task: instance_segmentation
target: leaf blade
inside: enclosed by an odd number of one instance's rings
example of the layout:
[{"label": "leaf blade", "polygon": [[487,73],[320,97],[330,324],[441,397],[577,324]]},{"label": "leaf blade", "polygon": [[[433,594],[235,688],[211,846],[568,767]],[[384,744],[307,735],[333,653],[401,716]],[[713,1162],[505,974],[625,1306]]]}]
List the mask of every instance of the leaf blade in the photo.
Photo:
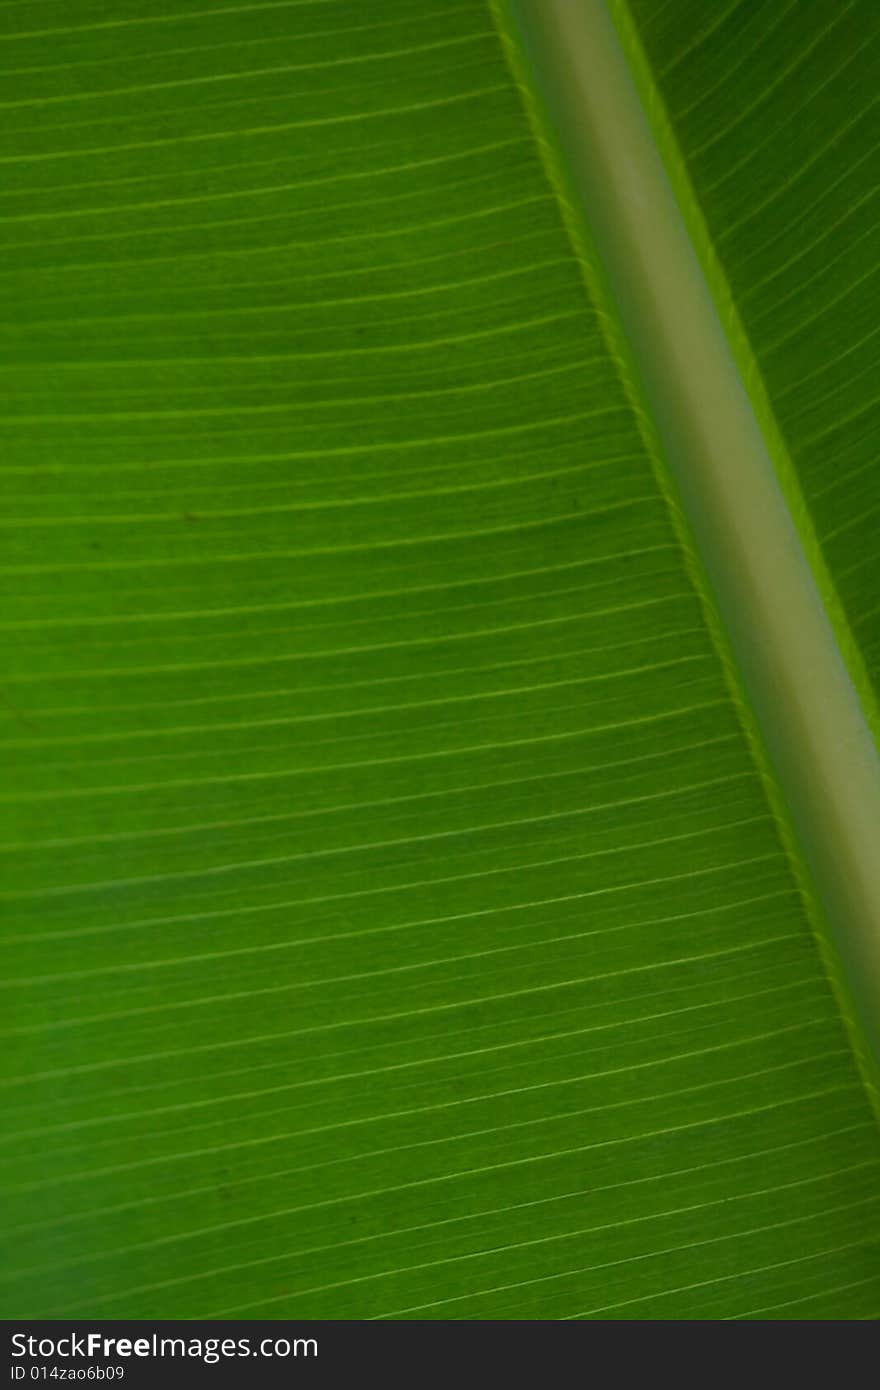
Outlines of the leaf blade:
[{"label": "leaf blade", "polygon": [[[94,262],[92,250],[16,260],[22,308],[38,315],[13,336],[34,346],[19,385],[43,403],[7,420],[10,489],[24,516],[70,520],[10,536],[17,669],[8,919],[19,1010],[7,1033],[8,1155],[18,1250],[8,1315],[464,1317],[744,1315],[762,1299],[834,1301],[838,1284],[875,1297],[876,1130],[784,855],[631,408],[581,280],[499,50],[488,74],[497,96],[473,99],[519,160],[478,181],[462,217],[443,217],[420,186],[421,215],[364,199],[358,237],[322,249],[323,207],[312,203],[316,235],[279,251],[274,221],[253,244],[193,253],[187,230],[174,265],[160,240]],[[262,185],[270,159],[310,181],[328,160],[410,163],[421,146],[458,155],[471,147],[467,68],[432,66],[405,134],[383,112],[411,79],[403,58],[356,92],[366,119],[333,122],[292,150],[276,132],[209,139],[229,113],[178,114],[186,154],[166,168],[136,139],[140,110],[119,109],[119,149],[100,172],[117,182],[240,188],[241,171],[213,151],[231,139]],[[521,274],[526,294],[496,303],[497,338],[441,331],[422,301],[444,284],[450,318],[483,320],[485,301],[462,301],[455,266],[474,279]],[[307,329],[285,324],[302,376],[275,377],[264,362],[279,269],[317,309]],[[315,416],[310,334],[337,335],[334,357],[373,404]],[[212,68],[241,40],[238,16],[219,50],[217,15],[137,23]],[[356,54],[370,39],[335,4],[272,9],[273,39],[296,46],[336,23]],[[429,394],[433,378],[464,394],[513,369],[519,380],[499,407],[449,409]],[[62,57],[103,63],[114,38],[82,4]],[[145,366],[135,312],[157,313],[181,360]],[[337,300],[401,294],[414,312],[339,322]],[[27,139],[48,157],[74,139],[100,146],[107,132],[60,123]],[[485,7],[444,8],[456,34],[484,32]],[[91,368],[85,388],[58,367],[83,345]],[[303,218],[295,186],[273,193],[281,220]],[[57,164],[47,157],[19,167],[33,193]],[[523,372],[523,365],[582,361],[572,378]],[[535,244],[561,263],[551,305]],[[422,392],[410,416],[393,397],[402,385]],[[64,165],[69,183],[88,172],[85,153]],[[269,95],[280,129],[297,116]],[[410,4],[382,12],[414,28]],[[194,361],[190,308],[202,315]],[[242,347],[255,373],[242,385]]]}]

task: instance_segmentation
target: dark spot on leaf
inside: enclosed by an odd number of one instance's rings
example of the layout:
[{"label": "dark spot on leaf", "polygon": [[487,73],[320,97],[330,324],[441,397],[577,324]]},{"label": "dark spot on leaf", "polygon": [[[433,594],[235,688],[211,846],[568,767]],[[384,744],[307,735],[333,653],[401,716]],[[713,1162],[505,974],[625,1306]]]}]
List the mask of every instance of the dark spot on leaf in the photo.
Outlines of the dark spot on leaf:
[{"label": "dark spot on leaf", "polygon": [[40,732],[40,726],[32,721],[16,704],[14,704],[4,692],[0,691],[0,701],[4,704],[15,720],[24,727],[36,732]]}]

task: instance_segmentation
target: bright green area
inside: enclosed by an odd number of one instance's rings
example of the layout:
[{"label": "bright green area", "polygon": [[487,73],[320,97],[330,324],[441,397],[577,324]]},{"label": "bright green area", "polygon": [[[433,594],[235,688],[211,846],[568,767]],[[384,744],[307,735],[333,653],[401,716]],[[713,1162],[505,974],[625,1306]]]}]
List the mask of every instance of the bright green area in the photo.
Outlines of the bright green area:
[{"label": "bright green area", "polygon": [[831,575],[876,691],[880,686],[880,502],[878,351],[880,311],[879,145],[876,137],[880,64],[880,7],[872,0],[746,0],[707,6],[699,0],[628,0],[709,229],[763,377]]},{"label": "bright green area", "polygon": [[10,1316],[422,1318],[875,1318],[880,1310],[880,1142],[784,851],[656,479],[483,2],[285,3],[177,8],[71,1],[41,6],[3,7],[0,67],[17,72],[0,139],[6,402],[3,422],[6,703],[3,902],[9,1001],[4,1011],[3,1175],[11,1194],[3,1314]]}]

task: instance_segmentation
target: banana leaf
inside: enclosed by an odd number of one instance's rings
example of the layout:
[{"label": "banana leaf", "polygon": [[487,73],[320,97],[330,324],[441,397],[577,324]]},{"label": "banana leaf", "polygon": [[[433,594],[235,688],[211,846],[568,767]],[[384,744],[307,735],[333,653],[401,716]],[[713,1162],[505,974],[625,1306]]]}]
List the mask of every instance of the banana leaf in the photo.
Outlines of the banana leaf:
[{"label": "banana leaf", "polygon": [[[850,865],[876,844],[879,624],[876,142],[871,135],[880,65],[880,11],[872,4],[618,0],[369,0],[8,0],[0,10],[0,237],[3,509],[2,1066],[5,1318],[630,1319],[872,1319],[880,1315],[880,1162],[875,1055],[877,899],[852,897]],[[632,88],[632,121],[647,132],[730,357],[725,372],[754,418],[805,573],[804,602],[828,631],[813,681],[795,680],[796,608],[786,636],[767,642],[764,609],[736,587],[751,557],[784,549],[782,523],[746,496],[733,550],[716,543],[677,442],[681,407],[664,372],[678,314],[648,324],[638,266],[659,271],[661,208],[646,201],[629,240],[575,105],[558,105],[567,57],[544,31],[558,17],[602,25],[622,73],[587,39],[570,49],[589,90]],[[821,696],[824,666],[845,674],[856,743],[828,704],[816,739],[802,734],[798,711]],[[830,767],[841,766],[852,817],[831,825]],[[694,353],[685,374],[700,395],[705,365]]]}]

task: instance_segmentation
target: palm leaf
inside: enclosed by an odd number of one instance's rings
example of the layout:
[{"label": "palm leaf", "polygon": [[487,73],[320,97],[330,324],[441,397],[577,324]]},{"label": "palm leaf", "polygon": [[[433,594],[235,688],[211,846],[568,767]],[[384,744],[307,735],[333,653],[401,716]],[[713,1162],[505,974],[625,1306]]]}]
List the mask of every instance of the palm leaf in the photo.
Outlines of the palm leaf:
[{"label": "palm leaf", "polygon": [[[9,1204],[6,1317],[601,1318],[874,1318],[880,1292],[871,873],[851,891],[875,825],[872,505],[872,147],[868,132],[878,19],[869,5],[706,8],[681,0],[612,5],[618,38],[599,5],[489,5],[482,0],[277,0],[249,5],[47,3],[3,6],[0,65],[7,74],[2,159],[6,635],[3,893],[7,958],[2,1166]],[[732,382],[755,420],[781,511],[746,500],[744,524],[709,506],[664,343],[676,342],[676,314],[648,315],[637,263],[658,270],[664,209],[652,203],[635,244],[593,138],[632,79],[631,127],[674,188],[695,270],[688,283],[716,312]],[[741,582],[786,527],[798,584],[751,601]],[[798,678],[806,648],[766,638],[788,611],[820,634],[813,695]],[[570,93],[578,67],[611,83],[588,123]],[[592,42],[558,50],[553,22],[591,25]],[[838,221],[854,253],[835,253]]]}]

